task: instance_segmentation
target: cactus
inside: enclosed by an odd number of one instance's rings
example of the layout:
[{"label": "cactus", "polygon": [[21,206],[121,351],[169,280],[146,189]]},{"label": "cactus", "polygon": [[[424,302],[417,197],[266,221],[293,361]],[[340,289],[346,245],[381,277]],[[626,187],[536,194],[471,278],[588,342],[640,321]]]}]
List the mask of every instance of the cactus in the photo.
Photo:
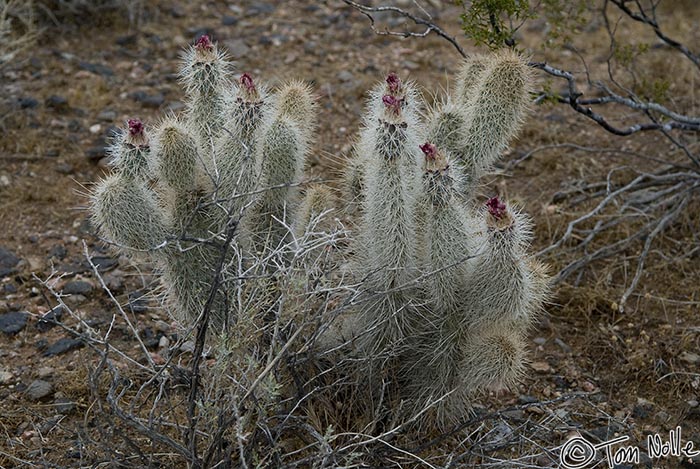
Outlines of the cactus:
[{"label": "cactus", "polygon": [[421,135],[418,131],[417,93],[412,85],[402,83],[395,74],[390,74],[385,83],[378,86],[372,91],[364,128],[361,133],[356,152],[364,163],[364,177],[363,212],[358,237],[363,248],[358,270],[361,275],[367,279],[366,288],[374,294],[374,298],[368,301],[362,315],[367,332],[362,340],[367,351],[372,354],[391,348],[411,329],[411,306],[402,288],[416,276],[416,252],[417,240],[415,212],[417,182]]},{"label": "cactus", "polygon": [[309,88],[295,81],[272,94],[245,72],[235,84],[229,78],[230,66],[225,56],[207,36],[202,36],[184,55],[181,75],[187,95],[187,108],[183,118],[169,117],[157,126],[150,143],[141,121],[128,121],[129,130],[119,135],[113,149],[114,173],[98,184],[92,196],[92,217],[101,234],[128,253],[148,251],[162,275],[166,301],[183,322],[193,324],[210,303],[210,322],[215,328],[225,326],[239,314],[233,309],[231,285],[241,285],[225,268],[242,249],[230,246],[223,239],[236,245],[251,246],[250,240],[264,240],[259,246],[278,245],[285,237],[279,234],[287,229],[277,220],[285,221],[286,214],[295,212],[294,197],[312,135],[314,104]]},{"label": "cactus", "polygon": [[[315,130],[315,104],[310,88],[299,82],[289,82],[273,92],[244,72],[238,80],[230,80],[230,66],[215,44],[204,35],[186,52],[181,76],[189,99],[184,117],[167,117],[150,134],[140,121],[131,120],[112,148],[115,172],[97,185],[92,201],[93,218],[102,235],[128,252],[149,252],[160,271],[169,304],[184,323],[195,323],[209,304],[210,324],[227,332],[234,321],[263,317],[266,322],[285,315],[284,305],[306,305],[305,299],[275,291],[298,283],[323,284],[337,278],[360,285],[361,301],[326,328],[318,343],[370,359],[372,379],[391,375],[396,397],[410,403],[414,413],[428,406],[436,424],[442,426],[464,416],[478,392],[514,385],[522,374],[526,358],[525,336],[547,295],[548,279],[545,268],[526,253],[531,234],[529,218],[496,196],[479,208],[473,201],[479,178],[490,169],[517,131],[526,113],[531,78],[524,60],[512,51],[471,58],[460,67],[454,91],[426,115],[416,86],[391,73],[370,92],[363,124],[345,177],[355,233],[347,252],[322,244],[339,224],[340,211],[332,211],[333,191],[323,186],[309,186],[298,203],[305,161]],[[272,265],[283,266],[296,261],[301,243],[317,253],[300,279],[276,278]],[[235,272],[274,257],[262,267],[261,284],[242,293],[245,283]],[[316,296],[328,299],[328,288]],[[342,264],[345,271],[328,273]],[[341,264],[351,253],[353,262]]]},{"label": "cactus", "polygon": [[[457,77],[456,89],[422,120],[419,112],[422,106],[418,94],[393,74],[370,96],[365,121],[346,180],[351,191],[347,198],[359,198],[362,206],[357,238],[358,272],[370,281],[365,283],[369,297],[354,324],[360,341],[369,360],[389,347],[397,358],[391,365],[399,379],[398,398],[412,403],[412,415],[428,406],[435,423],[442,426],[465,416],[475,395],[486,390],[512,386],[523,373],[526,354],[525,337],[547,294],[548,278],[544,267],[526,255],[531,229],[527,218],[496,197],[489,199],[483,208],[477,209],[471,204],[480,177],[490,169],[517,131],[526,113],[531,80],[526,62],[515,53],[508,51],[466,60]],[[399,95],[405,88],[410,99]]]}]

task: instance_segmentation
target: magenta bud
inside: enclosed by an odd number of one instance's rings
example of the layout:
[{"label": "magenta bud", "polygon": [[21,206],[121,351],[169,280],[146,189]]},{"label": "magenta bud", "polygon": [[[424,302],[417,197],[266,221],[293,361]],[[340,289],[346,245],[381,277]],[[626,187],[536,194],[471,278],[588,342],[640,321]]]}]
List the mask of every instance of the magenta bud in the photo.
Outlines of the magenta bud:
[{"label": "magenta bud", "polygon": [[139,136],[143,134],[144,129],[144,125],[141,120],[137,119],[128,119],[127,123],[130,135],[136,137],[134,136]]},{"label": "magenta bud", "polygon": [[248,92],[252,92],[255,91],[255,85],[253,81],[252,76],[248,73],[243,73],[240,78],[240,81],[241,85],[245,87]]},{"label": "magenta bud", "polygon": [[506,212],[506,206],[497,196],[487,200],[486,204],[489,214],[497,220],[501,220],[505,216]]},{"label": "magenta bud", "polygon": [[396,73],[392,72],[390,73],[389,73],[386,79],[386,82],[388,86],[391,93],[395,94],[400,90],[401,86],[401,80]]},{"label": "magenta bud", "polygon": [[422,151],[427,159],[432,161],[436,159],[438,155],[437,151],[437,147],[433,144],[427,142],[424,144],[419,146]]},{"label": "magenta bud", "polygon": [[388,109],[392,110],[395,114],[399,114],[401,107],[401,99],[395,97],[391,95],[386,95],[382,97],[382,101]]},{"label": "magenta bud", "polygon": [[213,47],[213,45],[211,41],[209,36],[207,34],[203,34],[199,39],[198,38],[195,44],[195,47],[200,50],[205,50],[210,51]]}]

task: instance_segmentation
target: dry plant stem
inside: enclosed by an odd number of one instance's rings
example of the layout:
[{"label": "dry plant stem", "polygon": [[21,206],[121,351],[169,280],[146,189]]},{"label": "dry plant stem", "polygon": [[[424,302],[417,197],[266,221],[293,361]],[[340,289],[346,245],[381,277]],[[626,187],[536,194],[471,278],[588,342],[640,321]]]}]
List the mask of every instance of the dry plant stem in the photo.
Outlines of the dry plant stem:
[{"label": "dry plant stem", "polygon": [[[351,0],[341,0],[345,3],[363,13],[370,20],[372,29],[377,35],[388,35],[402,37],[427,37],[431,32],[436,34],[451,43],[463,57],[467,56],[465,52],[454,37],[450,35],[432,21],[430,17],[423,11],[426,17],[422,18],[400,8],[391,6],[382,6],[374,7],[358,3]],[[381,12],[395,12],[413,21],[416,25],[423,26],[427,29],[420,33],[414,32],[401,32],[385,30],[386,31],[380,31],[375,28],[375,20],[371,13],[378,13]]]},{"label": "dry plant stem", "polygon": [[156,370],[156,366],[150,353],[149,353],[138,332],[131,321],[128,316],[105,283],[97,268],[92,261],[88,252],[87,244],[83,239],[83,253],[91,267],[95,276],[98,280],[102,288],[107,294],[112,302],[116,305],[118,311],[127,324],[133,335],[137,340],[142,351],[152,370]]},{"label": "dry plant stem", "polygon": [[[154,373],[156,369],[146,367],[110,344],[109,337],[115,321],[115,315],[103,339],[87,336],[72,329],[59,322],[58,325],[71,334],[79,338],[101,358],[94,372],[95,376],[99,376],[107,368],[112,376],[109,392],[105,398],[111,409],[120,419],[143,434],[170,447],[185,458],[189,458],[189,451],[177,442],[146,425],[133,415],[124,411],[119,405],[120,395],[115,394],[116,388],[121,381],[119,372],[109,359],[110,352],[114,352],[127,362],[148,373]],[[89,331],[92,329],[62,301],[61,297],[48,283],[34,276],[37,281],[46,288],[65,310],[73,317],[77,319],[85,329]],[[107,289],[110,297],[117,307],[121,309],[120,305]],[[92,268],[95,269],[94,262]]]}]

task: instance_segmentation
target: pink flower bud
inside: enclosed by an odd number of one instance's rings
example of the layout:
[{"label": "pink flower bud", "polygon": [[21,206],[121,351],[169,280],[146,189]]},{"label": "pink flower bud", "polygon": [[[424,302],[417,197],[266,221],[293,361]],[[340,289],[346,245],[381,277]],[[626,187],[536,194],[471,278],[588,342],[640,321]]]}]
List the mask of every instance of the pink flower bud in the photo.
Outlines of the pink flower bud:
[{"label": "pink flower bud", "polygon": [[240,78],[240,81],[241,85],[245,87],[248,92],[254,92],[255,90],[255,85],[253,81],[252,76],[248,73],[243,73]]},{"label": "pink flower bud", "polygon": [[205,50],[209,51],[213,49],[213,45],[208,35],[204,34],[197,40],[194,47],[200,50]]},{"label": "pink flower bud", "polygon": [[141,120],[137,119],[129,119],[127,122],[129,133],[132,137],[134,137],[142,135],[144,130],[144,126]]},{"label": "pink flower bud", "polygon": [[497,196],[487,200],[486,204],[489,214],[497,220],[501,220],[506,214],[506,205],[500,201]]},{"label": "pink flower bud", "polygon": [[394,96],[390,95],[386,95],[382,97],[382,101],[387,108],[393,112],[398,115],[401,109],[402,100]]},{"label": "pink flower bud", "polygon": [[387,75],[386,82],[391,93],[394,94],[398,93],[401,87],[401,80],[396,73],[392,72]]},{"label": "pink flower bud", "polygon": [[428,142],[424,144],[419,146],[422,151],[427,159],[433,161],[437,158],[438,155],[437,148],[435,145]]}]

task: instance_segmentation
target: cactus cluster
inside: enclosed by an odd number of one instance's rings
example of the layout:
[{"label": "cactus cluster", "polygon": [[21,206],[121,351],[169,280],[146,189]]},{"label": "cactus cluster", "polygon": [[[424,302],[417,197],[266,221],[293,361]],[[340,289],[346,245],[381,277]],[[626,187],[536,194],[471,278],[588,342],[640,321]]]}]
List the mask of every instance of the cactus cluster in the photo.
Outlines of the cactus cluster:
[{"label": "cactus cluster", "polygon": [[393,73],[374,89],[369,100],[363,126],[346,179],[361,212],[356,234],[357,274],[365,280],[366,298],[353,323],[361,352],[384,366],[390,362],[397,372],[403,400],[414,403],[413,411],[432,407],[440,424],[463,416],[476,392],[511,386],[522,375],[526,361],[525,337],[547,294],[547,277],[544,267],[526,254],[531,229],[528,219],[512,206],[494,196],[479,208],[474,200],[479,179],[496,162],[512,137],[516,134],[527,110],[531,81],[528,65],[515,52],[503,51],[493,55],[472,57],[462,64],[453,92],[425,116],[415,85],[403,82]]},{"label": "cactus cluster", "polygon": [[216,44],[204,34],[184,55],[181,77],[187,96],[186,110],[183,117],[167,117],[150,132],[139,120],[129,120],[127,129],[117,136],[112,149],[113,173],[97,185],[92,198],[93,220],[102,236],[132,254],[147,253],[161,272],[167,299],[173,311],[186,323],[194,323],[207,305],[213,327],[225,326],[239,314],[233,308],[237,279],[225,267],[236,264],[242,250],[249,256],[261,255],[266,247],[280,245],[288,234],[282,223],[294,209],[294,202],[314,123],[314,101],[309,88],[298,81],[284,84],[274,94],[244,72],[237,81],[231,79],[231,66]]},{"label": "cactus cluster", "polygon": [[[352,284],[360,284],[361,301],[326,332],[352,338],[345,344],[370,359],[370,369],[397,375],[401,398],[414,404],[413,409],[433,408],[440,424],[463,415],[476,392],[512,385],[522,373],[525,361],[525,336],[548,291],[545,269],[527,255],[530,221],[514,207],[495,196],[479,207],[474,200],[479,178],[492,167],[520,126],[527,109],[531,77],[521,56],[506,50],[493,55],[472,57],[461,66],[453,92],[427,113],[416,86],[392,72],[370,93],[364,123],[347,169],[346,199],[353,205]],[[292,81],[273,92],[246,73],[232,81],[230,66],[215,44],[204,35],[186,52],[181,74],[188,98],[184,117],[167,117],[150,132],[139,120],[131,120],[113,147],[114,172],[96,186],[92,202],[93,219],[103,237],[135,255],[146,252],[161,271],[168,302],[184,323],[193,324],[208,308],[212,327],[228,327],[250,311],[233,308],[242,282],[224,266],[244,264],[279,251],[285,245],[313,230],[333,229],[319,221],[333,203],[335,191],[323,186],[308,187],[300,204],[297,191],[314,130],[314,101],[307,85]]]}]

